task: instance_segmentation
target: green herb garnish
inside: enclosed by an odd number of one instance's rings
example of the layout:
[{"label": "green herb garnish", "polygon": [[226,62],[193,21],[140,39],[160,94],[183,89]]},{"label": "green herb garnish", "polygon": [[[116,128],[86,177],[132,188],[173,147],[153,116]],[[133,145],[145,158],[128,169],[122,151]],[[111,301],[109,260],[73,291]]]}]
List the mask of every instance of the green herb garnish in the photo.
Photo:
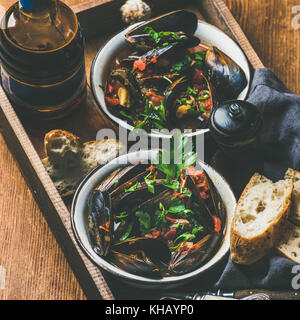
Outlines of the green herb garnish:
[{"label": "green herb garnish", "polygon": [[154,194],[155,192],[154,186],[155,182],[155,179],[157,178],[153,177],[153,179],[149,179],[149,176],[152,175],[152,169],[149,174],[145,177],[144,176],[144,180],[147,186],[149,192]]},{"label": "green herb garnish", "polygon": [[190,56],[184,56],[183,60],[180,61],[176,63],[171,66],[170,71],[172,73],[179,73],[179,74],[184,71],[188,69],[191,65],[192,60]]},{"label": "green herb garnish", "polygon": [[145,212],[141,211],[136,211],[135,214],[138,220],[141,234],[143,236],[146,234],[150,232],[151,228],[151,218],[149,214]]},{"label": "green herb garnish", "polygon": [[138,185],[138,182],[137,182],[129,188],[124,190],[126,191],[124,192],[132,192],[136,190]]},{"label": "green herb garnish", "polygon": [[[174,32],[165,31],[157,32],[151,27],[148,26],[144,28],[144,31],[151,36],[154,40],[156,44],[159,44],[163,38],[167,36],[171,36],[172,38],[176,40],[180,40],[180,36],[178,35]],[[164,46],[165,46],[169,44],[170,43],[165,42],[161,45]]]},{"label": "green herb garnish", "polygon": [[187,147],[188,138],[183,136],[180,131],[175,131],[175,133],[172,137],[170,143],[170,150],[163,149],[165,150],[159,150],[156,168],[162,172],[166,175],[166,180],[169,181],[174,180],[178,180],[179,177],[182,170],[191,166],[195,163],[197,156],[192,150],[185,150],[185,147]]},{"label": "green herb garnish", "polygon": [[123,241],[127,239],[130,235],[132,231],[134,222],[132,220],[131,224],[130,222],[125,233],[124,234],[120,239],[120,241]]}]

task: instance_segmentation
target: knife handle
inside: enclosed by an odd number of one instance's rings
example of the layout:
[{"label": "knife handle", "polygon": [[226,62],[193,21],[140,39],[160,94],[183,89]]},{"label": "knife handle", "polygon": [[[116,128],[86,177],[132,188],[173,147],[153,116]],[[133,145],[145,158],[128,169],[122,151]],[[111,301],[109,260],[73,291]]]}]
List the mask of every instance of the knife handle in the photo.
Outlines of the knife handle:
[{"label": "knife handle", "polygon": [[294,291],[273,291],[258,289],[254,289],[252,290],[239,290],[234,293],[234,298],[237,299],[242,299],[246,297],[251,295],[260,293],[265,294],[269,296],[271,300],[300,300],[300,292]]}]

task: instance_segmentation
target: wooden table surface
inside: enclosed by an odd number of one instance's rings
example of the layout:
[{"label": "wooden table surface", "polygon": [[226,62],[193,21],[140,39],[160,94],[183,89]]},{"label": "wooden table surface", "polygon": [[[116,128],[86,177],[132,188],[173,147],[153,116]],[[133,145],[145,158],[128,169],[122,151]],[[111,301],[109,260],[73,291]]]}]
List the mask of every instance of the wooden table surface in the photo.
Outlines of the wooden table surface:
[{"label": "wooden table surface", "polygon": [[[0,300],[17,299],[86,299],[84,294],[62,252],[51,232],[16,164],[1,135],[0,136],[0,286]],[[270,68],[290,89],[300,94],[300,15],[300,0],[270,0],[266,1],[254,0],[224,0],[228,6],[266,67]],[[12,4],[16,0],[1,0],[0,7],[0,14]],[[72,5],[77,4],[86,0],[65,0],[67,4]]]}]

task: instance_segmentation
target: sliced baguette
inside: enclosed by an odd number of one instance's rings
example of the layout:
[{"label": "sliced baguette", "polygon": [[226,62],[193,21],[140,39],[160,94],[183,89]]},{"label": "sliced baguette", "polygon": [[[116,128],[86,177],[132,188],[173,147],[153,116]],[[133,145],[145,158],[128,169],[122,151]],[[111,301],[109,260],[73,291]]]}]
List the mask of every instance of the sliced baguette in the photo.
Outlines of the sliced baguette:
[{"label": "sliced baguette", "polygon": [[290,214],[289,218],[292,222],[300,227],[300,172],[296,171],[292,169],[288,169],[285,174],[285,178],[288,179],[292,179],[294,183],[294,187],[292,197],[292,202]]},{"label": "sliced baguette", "polygon": [[66,197],[74,194],[79,184],[89,172],[99,165],[103,165],[110,160],[125,152],[125,146],[116,140],[110,139],[99,141],[91,141],[82,143],[78,137],[66,131],[60,130],[53,130],[46,135],[44,141],[46,157],[42,161],[55,186],[62,197]]},{"label": "sliced baguette", "polygon": [[234,262],[240,264],[252,264],[260,259],[272,248],[277,244],[280,239],[280,234],[285,230],[285,222],[288,216],[291,203],[291,196],[293,189],[293,181],[290,179],[282,180],[275,183],[265,177],[255,173],[250,180],[242,194],[237,204],[231,228],[231,234],[230,245],[231,257]]},{"label": "sliced baguette", "polygon": [[287,222],[287,227],[286,231],[282,237],[277,247],[277,249],[282,255],[291,260],[299,264],[300,264],[300,227],[288,221]]}]

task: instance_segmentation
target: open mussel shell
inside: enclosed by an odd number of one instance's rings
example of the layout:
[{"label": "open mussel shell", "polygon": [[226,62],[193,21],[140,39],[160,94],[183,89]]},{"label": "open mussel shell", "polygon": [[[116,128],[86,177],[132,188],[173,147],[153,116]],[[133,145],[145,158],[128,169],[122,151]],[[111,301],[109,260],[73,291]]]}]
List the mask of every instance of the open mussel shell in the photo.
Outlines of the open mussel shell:
[{"label": "open mussel shell", "polygon": [[113,240],[113,220],[111,212],[111,208],[110,197],[107,192],[103,192],[99,190],[94,190],[89,199],[88,204],[88,222],[87,226],[89,239],[94,251],[100,256],[106,256],[110,249],[111,244]]},{"label": "open mussel shell", "polygon": [[216,93],[219,99],[224,101],[238,97],[238,96],[247,85],[247,80],[244,71],[229,57],[224,53],[215,47],[210,47],[206,54],[205,62],[205,66],[207,77],[209,82],[211,82],[216,91]]},{"label": "open mussel shell", "polygon": [[162,278],[162,276],[158,269],[156,265],[155,265],[142,254],[141,252],[134,255],[129,255],[114,251],[113,250],[107,260],[112,264],[123,270],[132,274],[141,276],[149,278],[158,279]]},{"label": "open mussel shell", "polygon": [[[209,116],[206,118],[202,118],[200,114],[196,117],[195,114],[189,114],[188,112],[180,118],[178,118],[177,113],[179,107],[177,103],[177,100],[182,92],[185,92],[188,86],[192,84],[192,75],[189,69],[188,71],[187,69],[186,74],[176,80],[170,85],[166,88],[164,95],[165,97],[164,104],[167,111],[168,119],[171,122],[176,124],[180,126],[180,123],[196,129],[200,129],[206,127],[208,123]],[[212,100],[212,109],[218,105],[214,89],[211,84],[203,74],[203,79],[205,82]],[[184,119],[184,121],[180,121]]]},{"label": "open mussel shell", "polygon": [[[129,69],[123,67],[112,71],[110,75],[111,78],[119,81],[119,83],[123,86],[125,90],[124,91],[126,95],[128,95],[127,99],[129,99],[130,103],[129,107],[127,108],[132,109],[136,102],[140,101],[142,98],[139,86],[135,78],[132,74]],[[123,99],[119,96],[120,101]],[[123,100],[126,100],[126,97],[124,97]],[[122,103],[120,104],[124,107]]]},{"label": "open mussel shell", "polygon": [[136,239],[131,239],[118,243],[113,246],[112,251],[109,257],[110,262],[121,268],[126,271],[135,274],[140,275],[151,278],[162,278],[162,275],[159,270],[159,266],[165,266],[169,265],[171,258],[171,253],[169,249],[166,244],[162,241],[158,239],[144,238],[134,238]]},{"label": "open mussel shell", "polygon": [[198,21],[197,17],[194,13],[184,10],[178,10],[160,16],[149,20],[145,22],[130,30],[126,35],[127,39],[135,35],[145,35],[145,27],[150,27],[157,31],[157,30],[161,31],[182,32],[193,35],[197,29]]},{"label": "open mussel shell", "polygon": [[223,200],[214,184],[207,173],[203,169],[199,169],[195,174],[202,172],[206,181],[208,185],[208,190],[205,191],[208,197],[203,197],[197,188],[195,184],[195,180],[192,174],[188,175],[187,180],[187,184],[193,192],[192,208],[196,214],[198,221],[208,228],[211,232],[215,232],[215,217],[218,218],[221,224],[221,228],[219,232],[220,233],[225,224],[226,214],[226,208]]},{"label": "open mussel shell", "polygon": [[213,234],[208,234],[196,243],[189,251],[183,252],[177,251],[172,257],[169,268],[171,272],[177,275],[184,274],[192,271],[201,266],[207,259],[218,247],[219,242],[221,238],[220,232]]}]

